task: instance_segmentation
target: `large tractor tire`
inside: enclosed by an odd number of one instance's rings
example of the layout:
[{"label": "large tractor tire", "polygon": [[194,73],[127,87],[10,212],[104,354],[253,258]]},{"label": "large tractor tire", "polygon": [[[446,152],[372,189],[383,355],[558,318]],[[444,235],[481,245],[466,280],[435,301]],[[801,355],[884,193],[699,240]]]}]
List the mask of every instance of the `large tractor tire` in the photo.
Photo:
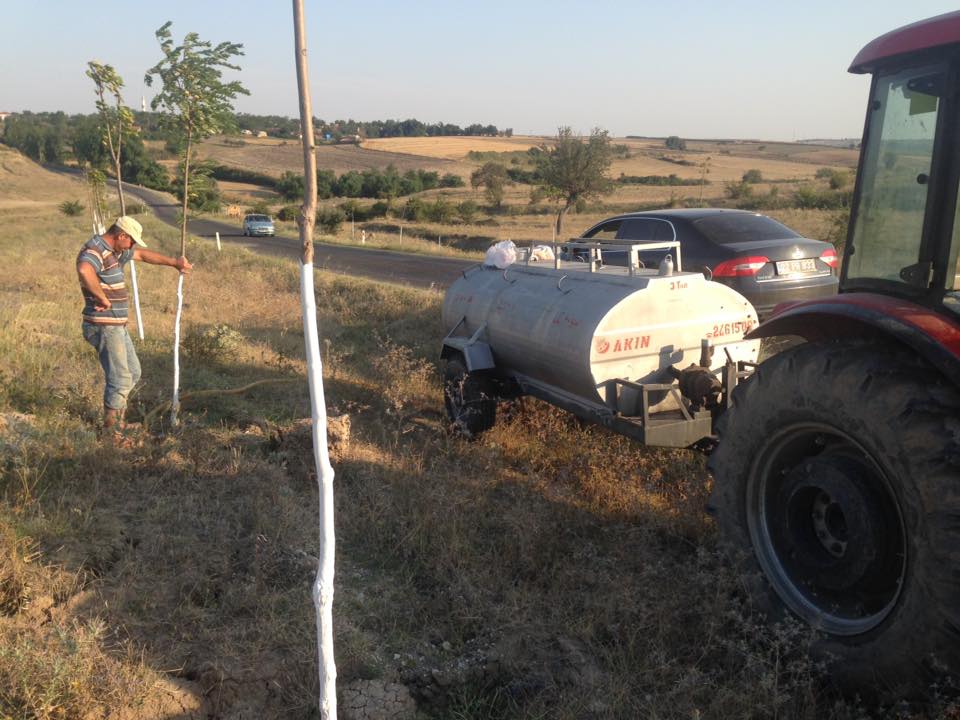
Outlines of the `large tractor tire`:
[{"label": "large tractor tire", "polygon": [[825,662],[838,685],[885,697],[922,694],[944,669],[960,672],[960,391],[908,350],[890,344],[810,343],[791,348],[761,364],[754,375],[735,389],[732,406],[719,423],[720,442],[710,462],[715,484],[711,504],[718,517],[722,541],[758,581],[745,583],[759,608],[775,619],[788,611],[819,631],[813,650]]},{"label": "large tractor tire", "polygon": [[470,373],[461,357],[454,357],[447,362],[444,377],[444,396],[445,406],[454,432],[468,439],[474,439],[495,425],[497,397],[491,379],[481,373]]}]

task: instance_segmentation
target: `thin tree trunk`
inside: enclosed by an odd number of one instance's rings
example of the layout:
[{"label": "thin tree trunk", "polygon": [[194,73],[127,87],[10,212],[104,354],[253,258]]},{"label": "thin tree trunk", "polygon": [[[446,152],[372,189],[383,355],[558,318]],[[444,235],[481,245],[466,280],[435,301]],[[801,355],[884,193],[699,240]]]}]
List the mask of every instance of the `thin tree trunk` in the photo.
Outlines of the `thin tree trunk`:
[{"label": "thin tree trunk", "polygon": [[308,383],[311,401],[314,457],[319,487],[319,513],[320,561],[312,592],[318,627],[318,661],[320,688],[319,706],[322,720],[336,720],[336,670],[333,647],[332,609],[334,586],[334,559],[335,555],[333,469],[330,463],[327,442],[327,423],[318,335],[313,274],[313,238],[317,201],[317,187],[313,119],[309,86],[303,0],[293,0],[293,12],[305,183],[304,203],[300,219],[300,233],[303,251],[301,269],[301,300],[307,362]]},{"label": "thin tree trunk", "polygon": [[120,215],[122,216],[126,215],[125,200],[122,186],[121,173],[121,164],[119,152],[115,159],[115,165],[116,183],[120,206]]},{"label": "thin tree trunk", "polygon": [[558,212],[556,222],[556,242],[562,242],[562,230],[565,217],[571,205],[568,201]]},{"label": "thin tree trunk", "polygon": [[[183,300],[183,272],[178,276],[177,307],[175,322],[174,355],[174,372],[173,391],[171,405],[171,425],[175,427],[178,425],[178,416],[180,403],[179,398],[179,381],[180,377],[179,359],[180,329]],[[184,163],[180,256],[185,256],[188,203],[189,175],[191,144],[192,132],[187,131],[186,148]]]}]

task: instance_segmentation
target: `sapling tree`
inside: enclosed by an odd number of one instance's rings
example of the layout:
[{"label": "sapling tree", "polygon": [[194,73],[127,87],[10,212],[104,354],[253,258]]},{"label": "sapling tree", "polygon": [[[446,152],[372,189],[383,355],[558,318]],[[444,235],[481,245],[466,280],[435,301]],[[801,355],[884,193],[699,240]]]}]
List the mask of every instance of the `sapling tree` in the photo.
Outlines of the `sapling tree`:
[{"label": "sapling tree", "polygon": [[[94,60],[88,62],[87,76],[93,80],[97,97],[96,106],[100,116],[102,141],[108,151],[113,162],[121,216],[126,215],[125,199],[122,181],[122,149],[124,138],[136,132],[132,111],[123,103],[122,90],[124,83],[122,78],[111,65]],[[144,335],[135,263],[132,259],[130,263],[132,289],[139,337],[143,341]],[[99,232],[104,232],[102,218],[94,224],[100,224]],[[108,95],[112,97],[112,101],[107,99]]]},{"label": "sapling tree", "polygon": [[337,715],[336,694],[336,670],[333,647],[332,607],[334,587],[334,559],[335,555],[333,469],[330,463],[327,442],[327,423],[317,325],[313,271],[313,236],[317,204],[316,150],[314,142],[313,116],[309,85],[303,0],[293,0],[293,15],[305,181],[304,202],[299,220],[302,249],[301,278],[301,304],[312,418],[312,434],[315,464],[319,486],[320,522],[320,562],[312,593],[317,618],[320,694],[319,703],[322,720],[335,720]]},{"label": "sapling tree", "polygon": [[[175,46],[170,29],[172,23],[168,21],[155,32],[165,57],[145,74],[144,82],[151,87],[155,79],[160,80],[160,90],[151,102],[151,109],[161,112],[161,121],[181,149],[182,195],[180,255],[185,256],[190,190],[191,158],[195,143],[229,128],[234,124],[233,102],[239,94],[250,94],[239,81],[224,82],[223,70],[239,70],[233,59],[243,55],[242,44],[222,42],[215,46],[200,39],[196,33],[188,33],[180,45]],[[179,407],[179,341],[183,277],[181,273],[178,283],[178,301],[175,325],[173,398],[171,406],[171,423],[176,426]]]},{"label": "sapling tree", "polygon": [[[121,215],[125,215],[125,202],[122,184],[121,161],[122,146],[125,135],[132,134],[135,130],[133,115],[130,109],[124,105],[122,96],[123,80],[111,65],[94,60],[88,62],[87,76],[93,80],[97,97],[96,106],[100,116],[102,137],[113,162]],[[113,100],[107,99],[108,94]]]}]

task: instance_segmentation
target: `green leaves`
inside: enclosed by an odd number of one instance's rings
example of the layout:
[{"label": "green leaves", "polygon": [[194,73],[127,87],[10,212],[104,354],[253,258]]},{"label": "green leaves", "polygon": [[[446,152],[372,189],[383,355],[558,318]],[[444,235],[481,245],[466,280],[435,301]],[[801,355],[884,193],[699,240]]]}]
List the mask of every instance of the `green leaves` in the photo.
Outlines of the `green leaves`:
[{"label": "green leaves", "polygon": [[156,33],[164,58],[146,73],[143,81],[151,87],[156,79],[160,81],[161,89],[151,102],[151,109],[162,112],[165,126],[184,139],[199,140],[221,132],[231,127],[234,122],[233,103],[237,96],[250,94],[239,81],[223,82],[224,70],[239,70],[233,59],[243,55],[242,44],[223,42],[215,46],[208,41],[202,41],[196,33],[188,33],[180,45],[175,45],[170,30],[172,23],[168,21]]}]

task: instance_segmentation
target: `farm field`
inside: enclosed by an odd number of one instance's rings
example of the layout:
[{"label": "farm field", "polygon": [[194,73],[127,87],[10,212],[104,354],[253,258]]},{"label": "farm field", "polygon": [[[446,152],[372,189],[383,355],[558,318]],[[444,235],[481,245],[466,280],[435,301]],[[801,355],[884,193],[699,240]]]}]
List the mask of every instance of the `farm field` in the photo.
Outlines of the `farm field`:
[{"label": "farm field", "polygon": [[[689,452],[646,449],[533,400],[505,410],[491,432],[472,444],[447,434],[438,365],[440,294],[319,274],[316,287],[327,400],[332,417],[338,545],[334,614],[341,708],[386,695],[423,720],[782,718],[841,720],[956,718],[958,709],[943,697],[925,708],[905,702],[883,707],[839,696],[805,652],[811,636],[791,622],[770,626],[744,602],[741,583],[718,551],[715,526],[702,510],[711,485],[702,457]],[[186,285],[182,369],[185,395],[180,428],[142,425],[131,448],[117,448],[97,440],[101,374],[93,351],[80,336],[74,257],[88,234],[88,218],[58,213],[58,203],[82,196],[83,186],[0,154],[0,219],[7,231],[0,247],[0,549],[0,716],[44,720],[92,717],[179,720],[210,718],[317,718],[314,613],[309,594],[317,556],[316,484],[305,418],[309,417],[296,265],[235,250],[218,253],[210,240],[190,238],[187,252],[196,266]],[[145,266],[138,271],[147,339],[136,344],[145,371],[127,420],[142,424],[169,395],[175,278],[160,268]],[[144,214],[145,236],[153,249],[173,253],[179,233]],[[269,382],[248,392],[188,400],[189,390],[235,388],[256,381]],[[24,286],[20,266],[37,269]]]},{"label": "farm field", "polygon": [[[680,182],[707,182],[702,185],[655,185],[617,183],[614,192],[569,214],[563,235],[572,238],[611,214],[636,210],[684,206],[757,207],[809,237],[838,241],[842,235],[843,212],[819,207],[796,207],[792,198],[800,189],[826,191],[825,173],[838,173],[851,186],[859,151],[823,145],[750,141],[688,141],[685,151],[666,148],[662,139],[616,138],[611,141],[618,149],[610,170],[610,177],[674,177]],[[365,140],[361,147],[351,145],[318,147],[318,166],[341,174],[350,170],[383,170],[392,165],[401,173],[415,169],[460,175],[466,186],[428,190],[415,195],[424,203],[447,207],[445,220],[409,216],[405,207],[411,196],[390,199],[387,216],[367,218],[341,224],[331,235],[337,242],[356,242],[362,232],[378,236],[378,246],[400,248],[400,226],[404,237],[451,248],[458,251],[483,252],[491,243],[507,239],[523,244],[553,240],[556,204],[546,201],[531,202],[532,185],[507,183],[501,208],[490,208],[482,188],[471,189],[469,176],[486,162],[499,162],[508,167],[528,167],[527,149],[550,142],[550,138],[524,137],[415,137]],[[241,147],[228,138],[214,138],[201,145],[201,155],[217,163],[277,176],[285,171],[300,172],[300,146],[273,139],[246,139]],[[220,182],[226,204],[276,213],[285,202],[270,189],[247,184]],[[730,192],[750,170],[759,174],[760,180],[750,185],[748,198],[731,198]],[[345,207],[346,198],[322,199],[321,208]],[[354,209],[370,208],[376,199],[352,200]],[[458,209],[467,204],[475,208],[468,217],[458,217]],[[416,251],[418,246],[407,244],[405,249]]]}]

